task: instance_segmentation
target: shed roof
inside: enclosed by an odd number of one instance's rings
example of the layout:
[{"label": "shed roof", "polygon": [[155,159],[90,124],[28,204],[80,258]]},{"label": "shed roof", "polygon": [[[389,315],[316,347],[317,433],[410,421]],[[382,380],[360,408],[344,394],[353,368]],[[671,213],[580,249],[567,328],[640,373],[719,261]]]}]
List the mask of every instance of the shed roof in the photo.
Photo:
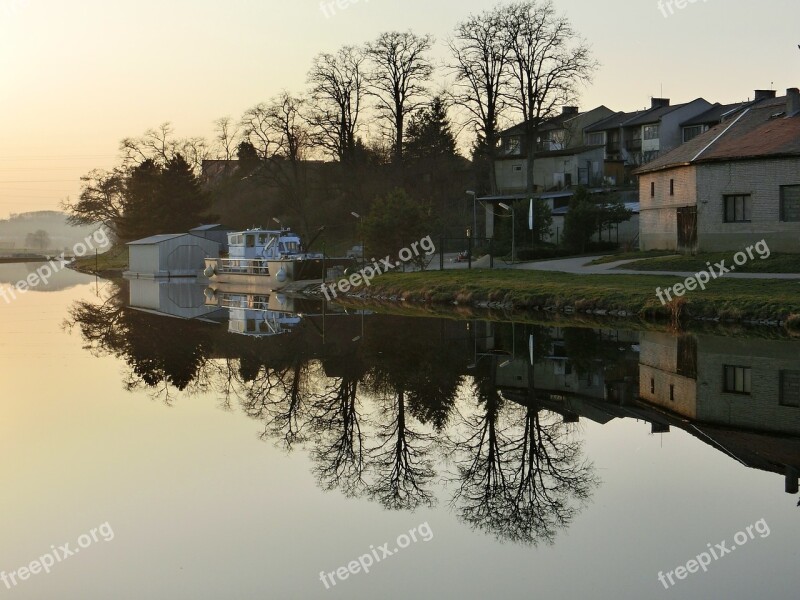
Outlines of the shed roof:
[{"label": "shed roof", "polygon": [[188,236],[191,234],[183,233],[181,234],[161,234],[148,237],[133,241],[126,244],[128,245],[153,245],[176,238],[184,236]]}]

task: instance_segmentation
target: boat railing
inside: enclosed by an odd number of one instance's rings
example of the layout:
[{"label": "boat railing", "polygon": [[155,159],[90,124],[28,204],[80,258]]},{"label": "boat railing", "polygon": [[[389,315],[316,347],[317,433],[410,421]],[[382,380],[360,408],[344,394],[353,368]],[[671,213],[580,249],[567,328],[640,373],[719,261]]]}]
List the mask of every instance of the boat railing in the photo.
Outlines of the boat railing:
[{"label": "boat railing", "polygon": [[256,274],[269,274],[268,266],[266,260],[261,259],[219,258],[219,268],[220,272],[231,273]]}]

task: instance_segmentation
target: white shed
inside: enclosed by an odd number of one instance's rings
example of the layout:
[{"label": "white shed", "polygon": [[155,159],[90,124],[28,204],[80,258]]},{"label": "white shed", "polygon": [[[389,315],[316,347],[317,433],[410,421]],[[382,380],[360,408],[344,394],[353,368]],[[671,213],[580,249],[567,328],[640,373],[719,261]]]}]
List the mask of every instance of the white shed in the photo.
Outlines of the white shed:
[{"label": "white shed", "polygon": [[196,277],[202,274],[206,258],[218,258],[220,245],[216,242],[189,234],[161,234],[127,243],[129,250],[129,268],[125,275],[132,278],[149,278]]}]

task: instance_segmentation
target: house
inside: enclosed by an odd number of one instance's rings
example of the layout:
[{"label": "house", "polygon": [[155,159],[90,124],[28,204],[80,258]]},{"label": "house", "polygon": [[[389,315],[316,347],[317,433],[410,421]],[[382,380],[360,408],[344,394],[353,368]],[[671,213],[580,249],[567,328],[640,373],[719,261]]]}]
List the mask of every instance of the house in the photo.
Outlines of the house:
[{"label": "house", "polygon": [[691,118],[706,112],[713,106],[702,97],[684,104],[672,105],[669,98],[651,98],[651,108],[633,112],[619,112],[586,128],[585,133],[586,144],[601,144],[605,146],[605,175],[613,183],[618,185],[626,183],[629,179],[631,170],[656,158],[660,155],[682,144],[682,124]]},{"label": "house", "polygon": [[123,275],[127,278],[135,279],[140,278],[149,279],[183,277],[196,277],[202,275],[206,258],[218,258],[220,246],[217,242],[189,234],[161,234],[127,243],[129,250],[129,268]]},{"label": "house", "polygon": [[[586,127],[615,114],[604,105],[582,113],[578,108],[565,106],[561,114],[545,121],[538,127],[533,179],[535,192],[559,190],[576,185],[601,185],[603,177],[603,151],[602,144],[593,145],[585,143],[584,131]],[[500,133],[500,145],[495,162],[495,172],[498,195],[524,194],[527,189],[528,147],[526,140],[525,123],[510,128]]]},{"label": "house", "polygon": [[800,92],[792,87],[785,97],[762,99],[686,143],[638,169],[641,208],[640,219],[640,245],[643,250],[664,249],[687,251],[717,251],[740,250],[763,239],[774,252],[798,252],[800,231]]},{"label": "house", "polygon": [[716,103],[708,110],[687,120],[681,124],[682,132],[682,143],[690,141],[695,137],[703,133],[712,127],[717,125],[736,116],[741,111],[761,101],[775,99],[777,93],[773,90],[755,90],[754,99],[748,101],[724,105]]},{"label": "house", "polygon": [[[631,212],[630,220],[621,222],[602,231],[593,234],[590,241],[595,242],[611,242],[615,244],[631,246],[635,244],[639,235],[639,213],[640,207],[638,201],[623,201],[624,206]],[[568,206],[552,209],[552,226],[550,238],[543,241],[559,243],[565,228],[565,222]]]}]

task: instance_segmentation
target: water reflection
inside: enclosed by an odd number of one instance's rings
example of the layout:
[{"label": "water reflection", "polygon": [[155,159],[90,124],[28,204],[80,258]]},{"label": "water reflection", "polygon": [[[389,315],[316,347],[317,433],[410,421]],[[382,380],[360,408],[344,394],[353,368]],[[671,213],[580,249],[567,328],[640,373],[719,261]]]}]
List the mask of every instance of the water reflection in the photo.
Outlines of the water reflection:
[{"label": "water reflection", "polygon": [[321,488],[373,501],[391,510],[411,510],[447,501],[463,524],[501,539],[527,545],[553,542],[588,503],[600,482],[593,464],[584,454],[580,423],[583,418],[601,424],[620,418],[646,422],[655,434],[680,428],[746,466],[785,475],[787,492],[796,493],[800,458],[800,374],[791,355],[796,344],[786,340],[734,339],[708,334],[676,336],[666,333],[555,327],[542,325],[370,315],[283,296],[206,294],[199,286],[171,289],[164,283],[146,293],[135,284],[118,284],[102,303],[78,302],[70,309],[70,325],[78,328],[89,350],[122,358],[128,366],[127,388],[146,387],[165,402],[173,402],[172,391],[219,393],[227,407],[238,406],[261,425],[261,436],[289,450],[305,447],[313,462],[313,474]]}]

